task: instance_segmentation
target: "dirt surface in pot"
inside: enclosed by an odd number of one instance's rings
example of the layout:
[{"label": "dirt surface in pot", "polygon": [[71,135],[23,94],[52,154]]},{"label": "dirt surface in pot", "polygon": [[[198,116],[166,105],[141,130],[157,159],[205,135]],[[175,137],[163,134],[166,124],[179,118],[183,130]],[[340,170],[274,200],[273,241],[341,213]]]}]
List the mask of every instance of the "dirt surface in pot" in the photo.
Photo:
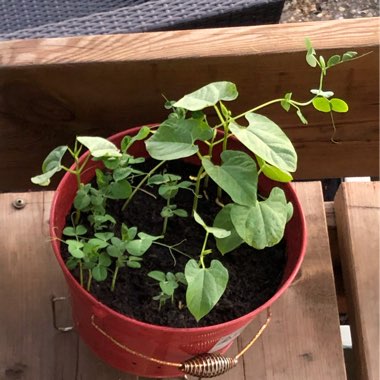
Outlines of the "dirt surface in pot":
[{"label": "dirt surface in pot", "polygon": [[[217,253],[215,241],[210,236],[208,248],[213,249],[212,257],[221,260],[229,272],[229,282],[225,293],[211,312],[198,323],[186,308],[185,286],[181,285],[175,292],[174,301],[168,300],[159,310],[159,302],[152,298],[160,293],[158,282],[146,276],[150,271],[157,270],[165,272],[183,272],[185,264],[190,258],[174,252],[174,258],[167,248],[153,244],[144,256],[141,269],[120,268],[115,290],[111,292],[111,273],[104,282],[92,282],[91,293],[104,304],[120,313],[144,322],[159,325],[184,328],[208,326],[225,322],[245,315],[261,305],[274,295],[281,282],[286,262],[284,241],[274,247],[258,251],[244,244],[234,251],[223,256]],[[161,235],[163,220],[159,213],[167,202],[156,193],[156,188],[148,187],[147,190],[155,195],[157,199],[141,191],[137,193],[125,212],[121,211],[122,202],[109,200],[107,211],[114,216],[118,223],[115,228],[115,234],[120,235],[120,227],[123,222],[129,227],[136,226],[139,232],[143,231],[153,235]],[[177,248],[195,258],[199,256],[205,235],[203,228],[189,217],[185,218],[174,216],[169,219],[165,240],[165,244],[176,244],[182,242]],[[209,201],[203,196],[199,201],[198,212],[208,225],[212,225],[213,218],[221,208],[214,201],[217,188],[210,186],[208,193]],[[196,176],[197,172],[196,166],[171,161],[166,168],[168,172],[181,175],[183,180],[187,180],[190,175]],[[184,209],[191,210],[194,194],[188,190],[181,190],[175,198],[175,204]],[[62,254],[65,260],[70,254],[65,250]],[[74,276],[78,279],[78,273],[74,271]],[[66,250],[66,245],[61,246]]]}]

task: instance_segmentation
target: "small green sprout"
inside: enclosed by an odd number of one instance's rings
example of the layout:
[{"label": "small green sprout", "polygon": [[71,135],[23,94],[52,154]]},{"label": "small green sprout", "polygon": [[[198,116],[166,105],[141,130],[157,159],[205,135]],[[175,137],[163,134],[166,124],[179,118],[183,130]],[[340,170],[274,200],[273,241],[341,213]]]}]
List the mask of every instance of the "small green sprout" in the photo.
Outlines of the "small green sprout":
[{"label": "small green sprout", "polygon": [[170,272],[165,273],[161,271],[152,271],[148,273],[149,277],[157,281],[158,281],[161,291],[158,295],[153,297],[153,300],[159,301],[159,308],[160,310],[167,300],[171,299],[172,304],[174,301],[174,295],[175,291],[179,286],[181,284],[187,286],[187,282],[185,277],[182,272],[178,272],[174,274]]}]

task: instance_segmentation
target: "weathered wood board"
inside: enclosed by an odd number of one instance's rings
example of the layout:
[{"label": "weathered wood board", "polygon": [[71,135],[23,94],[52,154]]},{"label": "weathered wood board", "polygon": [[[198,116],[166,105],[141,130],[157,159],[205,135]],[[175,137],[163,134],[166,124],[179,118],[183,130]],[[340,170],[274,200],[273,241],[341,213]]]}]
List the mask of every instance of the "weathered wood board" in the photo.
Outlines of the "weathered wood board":
[{"label": "weathered wood board", "polygon": [[[340,337],[338,315],[325,213],[321,188],[318,182],[300,183],[295,185],[305,212],[308,231],[308,244],[307,251],[300,275],[282,298],[273,307],[273,322],[264,334],[262,339],[252,348],[251,356],[245,360],[244,366],[247,378],[266,380],[301,380],[305,379],[316,380],[330,379],[339,380],[346,378]],[[260,318],[249,326],[243,338],[243,343],[255,332],[264,318]]]},{"label": "weathered wood board", "polygon": [[380,246],[379,242],[380,222],[380,182],[369,182],[367,183],[343,183],[338,191],[334,202],[339,242],[349,310],[349,315],[353,338],[354,358],[358,372],[355,377],[359,380],[378,380],[380,376],[379,371],[379,274],[379,266]]},{"label": "weathered wood board", "polygon": [[303,100],[310,97],[309,90],[318,86],[320,74],[306,64],[304,38],[310,37],[318,52],[326,57],[354,49],[361,53],[373,52],[358,60],[330,69],[325,89],[333,88],[337,97],[344,98],[350,105],[350,113],[336,115],[337,133],[334,138],[342,144],[334,144],[330,141],[333,131],[329,115],[310,110],[305,112],[310,126],[302,126],[294,112],[286,113],[278,104],[262,111],[280,125],[293,141],[299,154],[298,178],[318,178],[369,175],[377,175],[379,170],[379,93],[378,18],[218,29],[148,33],[125,35],[97,36],[0,42],[0,177],[8,180],[0,182],[0,191],[19,191],[31,188],[28,177],[38,174],[42,160],[54,146],[71,143],[75,134],[108,136],[117,131],[141,124],[159,122],[165,117],[162,94],[171,99],[175,99],[211,81],[230,80],[237,84],[240,94],[240,104],[232,107],[234,112],[244,111],[269,100],[278,98],[292,90],[294,98]]},{"label": "weathered wood board", "polygon": [[[51,295],[67,295],[66,286],[50,247],[48,232],[49,211],[52,192],[37,192],[33,193],[13,193],[0,195],[0,296],[1,303],[0,324],[0,379],[9,380],[19,379],[24,380],[46,379],[75,380],[138,380],[134,376],[123,374],[100,362],[79,339],[75,332],[61,333],[53,328],[50,300]],[[304,208],[309,231],[308,251],[300,274],[295,282],[273,308],[273,321],[260,339],[241,361],[239,366],[219,379],[227,380],[270,380],[304,379],[321,380],[330,379],[339,380],[345,378],[342,349],[340,344],[338,314],[333,284],[332,271],[321,188],[319,183],[302,183],[295,186]],[[264,315],[248,327],[231,352],[232,356],[255,334],[264,320]],[[59,309],[59,323],[63,325],[70,323],[69,304],[60,304]],[[11,205],[17,197],[26,200],[26,208],[16,211]]]}]

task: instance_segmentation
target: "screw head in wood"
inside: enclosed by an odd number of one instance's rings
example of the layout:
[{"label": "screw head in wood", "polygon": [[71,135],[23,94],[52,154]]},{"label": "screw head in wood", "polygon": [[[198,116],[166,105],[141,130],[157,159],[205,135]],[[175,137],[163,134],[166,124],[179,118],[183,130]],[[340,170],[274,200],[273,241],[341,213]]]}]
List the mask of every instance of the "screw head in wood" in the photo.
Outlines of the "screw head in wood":
[{"label": "screw head in wood", "polygon": [[24,199],[19,198],[15,199],[12,203],[12,206],[16,209],[23,209],[26,205],[26,203]]}]

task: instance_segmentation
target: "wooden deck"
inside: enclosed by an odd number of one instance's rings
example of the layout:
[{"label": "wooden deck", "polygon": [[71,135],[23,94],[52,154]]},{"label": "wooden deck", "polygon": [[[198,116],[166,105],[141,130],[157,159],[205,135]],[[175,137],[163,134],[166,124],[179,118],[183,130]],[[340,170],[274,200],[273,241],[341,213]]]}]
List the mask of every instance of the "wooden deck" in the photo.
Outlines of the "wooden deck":
[{"label": "wooden deck", "polygon": [[[51,296],[67,296],[67,289],[50,247],[48,232],[49,209],[53,192],[0,194],[0,298],[1,302],[0,325],[0,380],[137,380],[136,376],[125,374],[111,368],[97,359],[81,341],[75,332],[61,333],[54,329],[52,319]],[[260,339],[241,361],[239,366],[220,378],[224,380],[346,380],[346,374],[340,337],[338,311],[324,205],[320,182],[296,183],[295,185],[305,211],[308,228],[308,249],[301,271],[295,282],[273,308],[273,321]],[[351,302],[349,308],[354,334],[358,373],[354,380],[378,380],[378,323],[379,311],[378,296],[380,188],[379,183],[366,184],[345,184],[338,194],[335,205],[338,233],[345,272],[345,278]],[[252,322],[230,351],[234,352],[256,333],[265,316]],[[68,303],[57,304],[59,324],[63,325],[70,324],[70,308]],[[11,203],[19,197],[27,203],[23,209],[15,209]]]}]

